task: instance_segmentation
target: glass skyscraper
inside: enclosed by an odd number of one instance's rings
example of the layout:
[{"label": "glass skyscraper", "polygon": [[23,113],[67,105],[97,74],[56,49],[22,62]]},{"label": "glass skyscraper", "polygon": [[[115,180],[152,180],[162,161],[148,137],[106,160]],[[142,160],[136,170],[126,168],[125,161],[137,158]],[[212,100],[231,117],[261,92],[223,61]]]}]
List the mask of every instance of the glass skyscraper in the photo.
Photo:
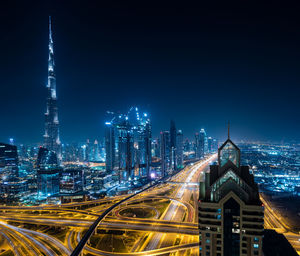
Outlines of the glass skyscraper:
[{"label": "glass skyscraper", "polygon": [[106,159],[106,171],[114,171],[118,173],[120,182],[123,180],[128,180],[135,177],[149,177],[150,173],[151,157],[151,125],[150,120],[147,114],[140,115],[138,109],[132,107],[127,114],[112,114],[112,119],[105,123],[105,137]]}]

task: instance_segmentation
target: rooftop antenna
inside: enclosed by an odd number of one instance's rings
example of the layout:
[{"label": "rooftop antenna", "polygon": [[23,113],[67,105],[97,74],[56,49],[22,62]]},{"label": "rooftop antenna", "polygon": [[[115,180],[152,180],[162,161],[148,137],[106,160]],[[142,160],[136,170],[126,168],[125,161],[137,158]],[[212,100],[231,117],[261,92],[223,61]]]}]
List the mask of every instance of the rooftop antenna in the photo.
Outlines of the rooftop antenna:
[{"label": "rooftop antenna", "polygon": [[228,139],[230,139],[230,122],[228,120]]}]

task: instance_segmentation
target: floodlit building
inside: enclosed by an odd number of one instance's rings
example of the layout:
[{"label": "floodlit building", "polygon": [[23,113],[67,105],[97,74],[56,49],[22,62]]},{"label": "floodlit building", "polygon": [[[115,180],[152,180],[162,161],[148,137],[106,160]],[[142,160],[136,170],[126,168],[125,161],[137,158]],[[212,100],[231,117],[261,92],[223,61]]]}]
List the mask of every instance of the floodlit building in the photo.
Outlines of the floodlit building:
[{"label": "floodlit building", "polygon": [[132,106],[127,114],[122,114],[116,115],[110,112],[113,116],[112,120],[104,124],[106,125],[105,132],[106,165],[107,171],[116,171],[119,175],[119,181],[126,181],[135,178],[146,177],[150,177],[151,153],[151,124],[147,113],[140,114],[138,108],[133,108]]},{"label": "floodlit building", "polygon": [[56,78],[54,58],[54,53],[52,33],[51,24],[51,19],[49,16],[49,47],[48,68],[48,72],[47,95],[47,102],[45,116],[45,124],[44,143],[44,147],[50,150],[55,152],[60,162],[62,159],[62,151],[60,139],[59,134],[59,129],[58,110],[57,106],[56,83]]},{"label": "floodlit building", "polygon": [[161,173],[162,177],[166,176],[170,167],[170,135],[169,131],[164,131],[160,133],[161,155]]},{"label": "floodlit building", "polygon": [[177,132],[175,122],[176,121],[172,120],[170,122],[170,162],[172,170],[176,170],[177,168]]},{"label": "floodlit building", "polygon": [[177,169],[183,168],[183,153],[184,149],[183,140],[183,134],[182,130],[178,130],[177,133]]},{"label": "floodlit building", "polygon": [[253,175],[249,173],[249,166],[240,166],[240,149],[228,138],[218,151],[218,165],[211,166],[209,172],[205,173],[205,180],[200,182],[199,203],[199,214],[200,256],[232,256],[239,255],[243,256],[262,255],[262,241],[264,229],[264,210],[261,202],[259,198],[258,187],[254,180]]},{"label": "floodlit building", "polygon": [[112,123],[110,122],[106,122],[105,125],[105,141],[106,165],[106,169],[108,172],[112,172],[114,170],[115,164],[116,155],[115,144],[115,129]]},{"label": "floodlit building", "polygon": [[17,147],[13,145],[2,143],[0,143],[0,169],[6,169],[4,170],[10,174],[8,175],[18,176],[18,167],[19,161]]},{"label": "floodlit building", "polygon": [[51,151],[46,148],[40,147],[36,164],[37,176],[37,183],[38,197],[39,199],[43,199],[51,196],[59,192],[59,182],[60,174],[62,170],[62,168],[58,166],[58,160],[55,152]]}]

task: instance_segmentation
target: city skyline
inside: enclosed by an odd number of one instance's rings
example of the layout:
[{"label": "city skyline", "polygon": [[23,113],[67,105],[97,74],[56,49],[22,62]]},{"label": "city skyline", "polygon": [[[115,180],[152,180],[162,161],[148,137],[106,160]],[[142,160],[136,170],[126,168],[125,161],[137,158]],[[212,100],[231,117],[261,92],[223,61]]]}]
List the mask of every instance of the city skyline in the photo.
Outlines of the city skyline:
[{"label": "city skyline", "polygon": [[[8,5],[7,12],[2,18],[11,23],[11,27],[4,29],[3,39],[0,43],[2,49],[7,49],[10,44],[15,51],[2,52],[7,61],[1,70],[3,99],[0,104],[2,120],[0,140],[7,142],[11,136],[19,143],[42,142],[44,100],[46,96],[47,38],[47,23],[49,13],[53,18],[57,77],[59,85],[57,89],[61,137],[62,142],[83,141],[89,138],[104,138],[105,111],[123,112],[133,105],[146,110],[150,113],[153,124],[153,137],[159,137],[159,132],[168,129],[170,120],[174,119],[178,127],[183,130],[184,137],[194,138],[194,133],[204,128],[213,136],[221,139],[225,138],[226,122],[231,122],[235,140],[248,140],[299,141],[299,116],[297,110],[298,81],[296,57],[299,49],[294,45],[300,37],[294,29],[298,23],[291,9],[278,7],[274,5],[264,18],[260,12],[254,12],[262,19],[261,24],[249,14],[253,9],[250,5],[249,10],[236,6],[230,13],[230,7],[221,7],[220,12],[208,6],[195,6],[195,11],[188,8],[179,11],[176,4],[171,8],[163,6],[159,9],[152,8],[148,9],[142,5],[131,8],[121,5],[108,4],[103,6],[94,4],[83,6],[81,13],[80,6],[77,1],[66,11],[64,3],[60,8],[55,5],[49,9],[41,4],[37,6],[42,11],[33,14],[31,9],[26,14],[21,10],[22,4],[17,9],[17,16]],[[86,11],[93,7],[104,15],[90,17]],[[203,10],[210,11],[214,19],[213,23]],[[282,20],[276,17],[277,12],[282,12]],[[281,31],[281,26],[289,26],[289,30]],[[9,104],[10,110],[9,116],[5,110]],[[278,51],[275,57],[269,55],[274,51]],[[225,106],[219,110],[218,104]],[[250,19],[244,19],[242,13]],[[73,15],[79,15],[77,20]]]},{"label": "city skyline", "polygon": [[298,101],[300,77],[300,47],[300,8],[293,8],[279,2],[253,4],[249,2],[213,4],[198,2],[191,4],[184,2],[147,2],[56,0],[48,2],[8,1],[1,6],[0,25],[0,56],[1,93],[0,108],[0,255],[32,255],[61,256],[105,255],[234,256],[300,256],[300,121]]}]

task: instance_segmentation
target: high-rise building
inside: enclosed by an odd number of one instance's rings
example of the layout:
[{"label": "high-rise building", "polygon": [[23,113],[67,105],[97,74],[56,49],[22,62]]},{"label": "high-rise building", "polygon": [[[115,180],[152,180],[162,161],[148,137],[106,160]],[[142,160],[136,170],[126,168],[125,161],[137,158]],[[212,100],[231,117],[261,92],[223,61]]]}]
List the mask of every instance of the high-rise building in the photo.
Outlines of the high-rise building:
[{"label": "high-rise building", "polygon": [[160,140],[158,139],[154,139],[151,144],[151,152],[152,150],[151,154],[153,158],[154,157],[159,158],[160,156]]},{"label": "high-rise building", "polygon": [[170,122],[170,160],[171,168],[174,170],[176,170],[177,166],[177,157],[176,146],[177,138],[176,140],[177,134],[177,132],[175,122],[176,121],[172,120]]},{"label": "high-rise building", "polygon": [[28,185],[27,180],[19,177],[19,160],[17,148],[15,145],[0,143],[0,201],[7,203],[14,203],[20,199],[28,190]]},{"label": "high-rise building", "polygon": [[212,151],[217,151],[218,149],[219,144],[218,146],[218,140],[217,139],[213,139],[212,142]]},{"label": "high-rise building", "polygon": [[0,143],[0,169],[4,169],[5,168],[9,173],[9,175],[16,176],[18,176],[18,172],[19,168],[18,167],[19,161],[17,147],[14,145],[7,144],[3,143]]},{"label": "high-rise building", "polygon": [[208,148],[207,153],[211,153],[213,150],[212,149],[213,141],[212,137],[208,137],[207,140]]},{"label": "high-rise building", "polygon": [[48,149],[49,148],[40,147],[38,153],[36,164],[37,169],[38,168],[42,168],[57,167],[58,163],[58,161],[57,156],[55,152]]},{"label": "high-rise building", "polygon": [[178,130],[177,135],[177,144],[176,148],[177,156],[177,166],[176,168],[178,169],[183,168],[183,152],[184,148],[183,143],[183,134],[182,130]]},{"label": "high-rise building", "polygon": [[84,169],[81,167],[68,167],[70,168],[65,168],[60,174],[60,193],[70,194],[70,195],[83,191],[84,181]]},{"label": "high-rise building", "polygon": [[51,24],[51,19],[49,16],[49,49],[48,68],[48,72],[47,95],[47,103],[45,117],[45,126],[44,143],[44,147],[50,150],[55,152],[57,156],[60,162],[62,158],[61,149],[61,144],[59,134],[58,108],[57,107],[56,84],[56,78],[54,58],[53,42]]},{"label": "high-rise building", "polygon": [[118,169],[120,181],[123,180],[127,180],[133,175],[134,165],[133,156],[134,158],[133,149],[134,145],[133,140],[133,135],[128,119],[124,119],[126,120],[119,120],[118,125],[117,123],[118,145]]},{"label": "high-rise building", "polygon": [[161,154],[161,172],[163,177],[167,175],[170,167],[170,135],[169,131],[164,131],[160,133]]},{"label": "high-rise building", "polygon": [[208,150],[207,137],[205,130],[202,128],[199,133],[199,150],[200,158],[203,158],[205,154],[206,154]]},{"label": "high-rise building", "polygon": [[59,180],[60,174],[62,170],[59,166],[58,164],[58,160],[55,152],[51,151],[46,148],[40,147],[37,160],[36,162],[37,178],[37,182],[38,198],[40,199],[44,199],[55,194],[59,193]]},{"label": "high-rise building", "polygon": [[218,165],[210,166],[210,172],[205,173],[205,180],[200,182],[199,201],[199,210],[200,256],[206,255],[227,256],[246,255],[244,256],[262,255],[262,241],[264,229],[264,216],[262,203],[259,198],[258,187],[254,180],[253,175],[249,173],[249,166],[240,166],[240,149],[228,138],[225,143],[218,149]]},{"label": "high-rise building", "polygon": [[141,117],[137,108],[131,107],[127,114],[116,115],[111,112],[108,113],[113,114],[112,120],[106,123],[105,135],[106,159],[107,170],[114,170],[118,172],[120,181],[136,177],[150,177],[151,153],[151,124],[147,114],[145,112]]},{"label": "high-rise building", "polygon": [[61,197],[60,198],[61,203],[67,203],[77,201],[84,201],[87,199],[88,191],[84,191],[84,168],[80,167],[68,167],[63,169],[60,173],[59,180],[60,184],[59,189],[59,193],[54,196],[59,197]]},{"label": "high-rise building", "polygon": [[201,157],[200,142],[200,138],[199,133],[195,133],[195,143],[194,147],[195,153],[195,157],[196,159],[200,159]]},{"label": "high-rise building", "polygon": [[105,140],[106,164],[106,169],[108,172],[112,172],[114,170],[115,164],[116,153],[115,148],[116,144],[115,143],[115,128],[111,122],[106,122],[105,125]]}]

